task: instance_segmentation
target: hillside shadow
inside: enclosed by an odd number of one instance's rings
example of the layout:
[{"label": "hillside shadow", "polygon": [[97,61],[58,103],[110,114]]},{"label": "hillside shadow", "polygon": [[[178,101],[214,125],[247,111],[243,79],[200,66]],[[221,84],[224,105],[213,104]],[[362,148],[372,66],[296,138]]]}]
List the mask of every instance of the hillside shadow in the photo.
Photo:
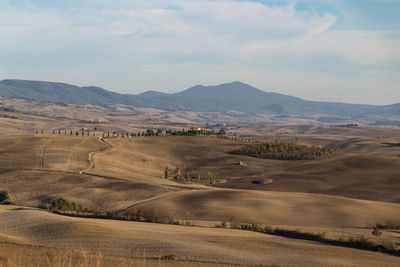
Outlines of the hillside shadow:
[{"label": "hillside shadow", "polygon": [[387,146],[388,147],[400,147],[400,143],[391,143],[385,142],[387,143],[382,143],[382,144]]}]

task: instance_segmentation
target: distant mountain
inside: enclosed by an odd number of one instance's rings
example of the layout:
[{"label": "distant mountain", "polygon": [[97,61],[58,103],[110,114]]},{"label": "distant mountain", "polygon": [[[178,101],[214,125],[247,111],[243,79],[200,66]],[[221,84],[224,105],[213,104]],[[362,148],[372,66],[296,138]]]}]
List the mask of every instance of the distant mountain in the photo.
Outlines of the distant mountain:
[{"label": "distant mountain", "polygon": [[4,80],[0,82],[0,96],[7,98],[22,98],[40,101],[41,102],[55,102],[53,103],[61,102],[69,104],[84,105],[90,104],[105,107],[110,107],[116,104],[126,104],[133,105],[144,104],[137,101],[139,101],[134,95],[125,95],[105,90],[103,88],[91,86],[89,87],[80,87],[73,85],[62,83],[37,81],[19,80]]},{"label": "distant mountain", "polygon": [[115,93],[99,87],[80,87],[63,83],[19,80],[2,80],[0,84],[0,96],[8,98],[14,97],[31,99],[43,102],[62,102],[70,104],[84,105],[88,104],[111,108],[118,104],[122,104],[140,107],[147,107],[156,108],[168,111],[187,111],[229,113],[242,113],[255,116],[262,115],[279,115],[303,117],[318,116],[336,116],[351,119],[359,118],[382,117],[386,119],[391,117],[400,118],[400,104],[381,106],[324,102],[309,101],[294,97],[276,93],[265,92],[246,84],[239,82],[228,83],[215,86],[207,86],[197,85],[181,92],[172,94],[150,91],[137,95]]},{"label": "distant mountain", "polygon": [[154,107],[171,111],[186,110],[204,112],[217,112],[224,113],[232,111],[245,113],[254,115],[258,114],[275,113],[286,113],[284,106],[302,103],[306,101],[297,98],[275,93],[268,93],[255,88],[249,85],[239,82],[233,82],[215,86],[204,86],[198,85],[181,92],[173,94],[168,94],[152,96],[151,98],[138,96],[144,102],[150,104]]}]

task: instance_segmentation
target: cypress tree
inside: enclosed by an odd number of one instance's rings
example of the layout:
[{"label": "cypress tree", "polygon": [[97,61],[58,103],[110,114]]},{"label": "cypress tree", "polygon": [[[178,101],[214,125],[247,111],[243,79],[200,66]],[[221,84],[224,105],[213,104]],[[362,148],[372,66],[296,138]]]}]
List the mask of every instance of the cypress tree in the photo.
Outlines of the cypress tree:
[{"label": "cypress tree", "polygon": [[165,179],[169,179],[170,175],[170,170],[168,166],[166,166],[165,169]]}]

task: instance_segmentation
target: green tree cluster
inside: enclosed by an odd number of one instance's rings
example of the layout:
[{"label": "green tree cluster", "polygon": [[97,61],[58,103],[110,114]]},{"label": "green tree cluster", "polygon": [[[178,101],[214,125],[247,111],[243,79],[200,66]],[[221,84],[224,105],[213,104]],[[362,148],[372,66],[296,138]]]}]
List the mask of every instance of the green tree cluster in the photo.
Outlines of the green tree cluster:
[{"label": "green tree cluster", "polygon": [[82,211],[83,209],[82,205],[78,203],[74,202],[70,202],[67,200],[63,198],[58,198],[54,200],[53,200],[49,208],[51,210],[55,211],[59,210],[78,211]]},{"label": "green tree cluster", "polygon": [[255,144],[246,146],[237,150],[232,152],[233,154],[253,156],[253,157],[274,159],[285,160],[313,160],[329,158],[334,156],[338,154],[339,150],[332,148],[320,146],[312,146],[300,145],[293,143],[288,143],[274,142],[276,143]]},{"label": "green tree cluster", "polygon": [[[174,174],[175,173],[172,178],[177,182],[182,183],[194,183],[206,185],[209,185],[222,182],[225,180],[221,179],[218,172],[214,172],[208,171],[204,173],[200,173],[196,175],[192,175],[189,171],[183,174],[178,174],[175,170]],[[167,165],[165,168],[164,175],[165,179],[167,179],[171,178],[170,169]]]}]

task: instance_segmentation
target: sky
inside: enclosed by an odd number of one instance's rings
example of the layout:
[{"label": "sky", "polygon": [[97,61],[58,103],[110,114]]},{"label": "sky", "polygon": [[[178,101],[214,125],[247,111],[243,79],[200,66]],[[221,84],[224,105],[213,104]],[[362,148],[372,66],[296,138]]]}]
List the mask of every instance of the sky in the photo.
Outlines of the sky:
[{"label": "sky", "polygon": [[265,91],[282,93],[310,100],[386,105],[400,102],[400,0],[312,0],[308,1],[270,0],[140,0],[0,0],[0,79],[22,79],[64,82],[82,86],[93,85],[117,92],[137,94],[149,90],[154,90],[171,93],[180,91],[195,85],[213,85],[235,81],[247,83]]}]

